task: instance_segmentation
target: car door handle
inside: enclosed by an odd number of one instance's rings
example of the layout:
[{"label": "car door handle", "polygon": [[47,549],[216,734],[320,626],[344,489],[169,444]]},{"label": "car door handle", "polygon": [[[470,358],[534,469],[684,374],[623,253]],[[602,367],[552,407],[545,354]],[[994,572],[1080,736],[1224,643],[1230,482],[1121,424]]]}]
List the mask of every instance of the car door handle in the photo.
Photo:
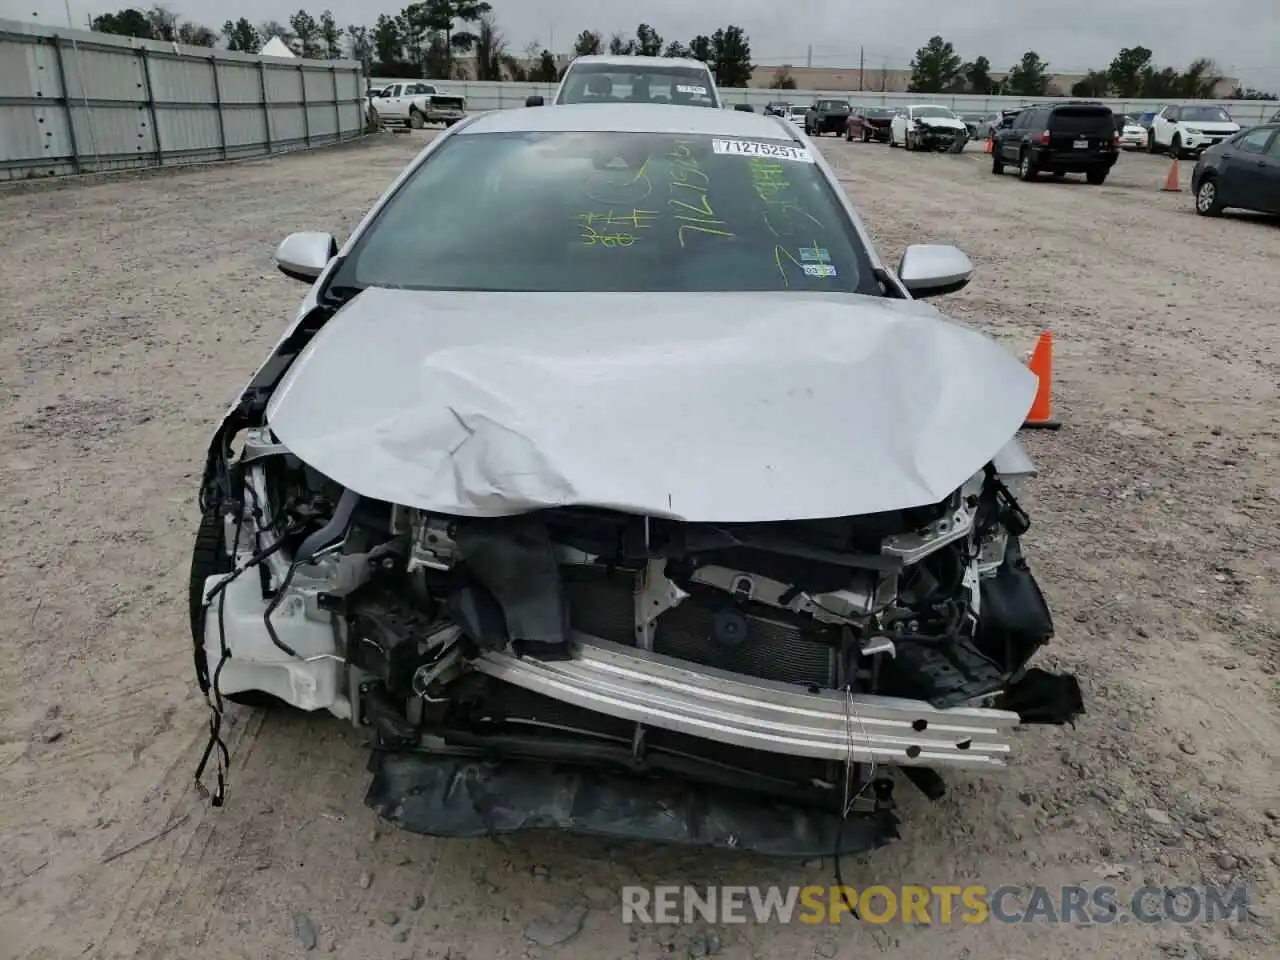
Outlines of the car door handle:
[{"label": "car door handle", "polygon": [[1260,167],[1264,167],[1267,165],[1267,161],[1264,159],[1260,159],[1255,161],[1256,165]]}]

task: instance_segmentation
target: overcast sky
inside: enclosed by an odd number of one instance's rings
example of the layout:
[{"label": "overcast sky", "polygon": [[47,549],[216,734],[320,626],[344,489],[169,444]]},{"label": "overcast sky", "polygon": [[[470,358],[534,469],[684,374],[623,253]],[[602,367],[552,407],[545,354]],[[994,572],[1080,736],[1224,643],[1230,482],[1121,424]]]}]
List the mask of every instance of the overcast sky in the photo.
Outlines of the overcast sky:
[{"label": "overcast sky", "polygon": [[[1056,73],[1104,67],[1122,46],[1142,45],[1152,49],[1159,64],[1182,67],[1197,56],[1213,57],[1226,74],[1241,77],[1245,84],[1280,92],[1280,1],[1269,0],[1119,0],[1096,4],[1063,3],[1058,0],[877,0],[810,0],[804,4],[774,0],[654,0],[632,3],[591,0],[492,0],[497,18],[514,51],[535,40],[566,53],[581,29],[632,32],[637,22],[649,22],[667,40],[688,38],[734,22],[748,33],[755,63],[803,65],[812,44],[813,66],[857,66],[861,46],[868,66],[906,66],[917,48],[935,33],[951,41],[965,60],[985,54],[997,69],[1007,69],[1029,48],[1039,53]],[[245,16],[256,24],[271,17],[283,22],[302,5],[296,0],[165,0],[163,5],[184,17],[219,29],[224,19]],[[397,13],[406,3],[371,0],[319,0],[304,7],[314,15],[329,7],[340,24],[372,23],[380,12]],[[0,17],[66,24],[64,0],[0,0]],[[74,23],[83,27],[87,16],[130,6],[148,7],[151,3],[114,0],[70,0]]]}]

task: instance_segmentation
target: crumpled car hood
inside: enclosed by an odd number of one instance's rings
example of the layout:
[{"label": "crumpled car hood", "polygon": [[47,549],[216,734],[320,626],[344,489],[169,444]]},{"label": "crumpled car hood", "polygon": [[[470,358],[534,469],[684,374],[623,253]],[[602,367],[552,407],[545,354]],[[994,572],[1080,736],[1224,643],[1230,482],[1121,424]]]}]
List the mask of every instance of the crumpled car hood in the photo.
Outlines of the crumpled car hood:
[{"label": "crumpled car hood", "polygon": [[369,289],[342,307],[299,355],[273,395],[266,414],[273,432],[303,461],[360,495],[457,516],[506,516],[554,506],[593,506],[688,521],[717,522],[807,519],[862,514],[937,503],[981,468],[1021,426],[1038,381],[1014,356],[986,336],[949,321],[925,303],[840,294],[566,294],[427,292]]},{"label": "crumpled car hood", "polygon": [[968,130],[966,125],[962,120],[939,117],[929,117],[927,118],[920,118],[920,122],[926,127],[941,130]]}]

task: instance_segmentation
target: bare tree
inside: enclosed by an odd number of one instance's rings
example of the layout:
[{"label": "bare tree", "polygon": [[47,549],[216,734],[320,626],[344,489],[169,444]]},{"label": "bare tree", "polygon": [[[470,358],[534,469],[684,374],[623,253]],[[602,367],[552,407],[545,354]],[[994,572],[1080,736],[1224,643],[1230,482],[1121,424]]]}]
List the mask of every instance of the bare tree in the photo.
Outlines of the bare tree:
[{"label": "bare tree", "polygon": [[506,53],[506,42],[491,12],[485,12],[480,15],[477,22],[476,38],[474,47],[475,59],[475,79],[481,81],[500,81],[502,77],[502,69]]}]

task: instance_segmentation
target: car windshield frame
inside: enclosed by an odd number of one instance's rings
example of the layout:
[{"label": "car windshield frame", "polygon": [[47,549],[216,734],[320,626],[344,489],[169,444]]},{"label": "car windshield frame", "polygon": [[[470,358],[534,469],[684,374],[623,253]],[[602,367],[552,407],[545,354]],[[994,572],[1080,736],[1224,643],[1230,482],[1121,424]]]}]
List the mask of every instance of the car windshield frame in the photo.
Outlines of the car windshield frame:
[{"label": "car windshield frame", "polygon": [[954,112],[947,107],[934,105],[924,105],[911,108],[911,114],[912,118],[929,118],[958,119]]},{"label": "car windshield frame", "polygon": [[851,111],[852,109],[850,102],[846,100],[830,99],[819,99],[816,104],[816,108],[819,112],[842,111]]},{"label": "car windshield frame", "polygon": [[[432,291],[576,293],[741,292],[853,293],[883,296],[874,252],[817,162],[746,155],[715,144],[759,144],[809,156],[807,146],[780,139],[677,133],[526,131],[466,133],[450,137],[414,167],[360,232],[325,283],[325,290],[348,295],[370,287]],[[485,192],[527,188],[534,199],[521,211],[499,194],[490,200]],[[602,259],[626,254],[632,246],[644,253],[633,262]],[[561,246],[545,225],[565,220]],[[581,186],[581,195],[567,198],[566,183]],[[653,190],[653,179],[670,181],[664,190]],[[566,170],[546,173],[547,166],[564,162]],[[492,224],[500,215],[505,227],[495,235]],[[565,218],[564,212],[579,205],[585,212]],[[731,184],[731,192],[714,192],[717,184]],[[725,202],[723,218],[715,205]],[[668,145],[672,151],[655,160]]]},{"label": "car windshield frame", "polygon": [[[1179,121],[1190,123],[1231,123],[1235,122],[1227,111],[1223,107],[1212,105],[1191,105],[1180,108]],[[1216,114],[1217,116],[1194,115],[1195,114]]]},{"label": "car windshield frame", "polygon": [[[669,64],[637,64],[605,63],[578,63],[570,66],[557,91],[555,105],[567,105],[585,103],[654,103],[715,108],[723,106],[709,71],[692,66]],[[638,78],[644,78],[659,89],[668,91],[662,99],[631,99],[633,82]],[[611,92],[610,96],[584,96],[593,78],[604,77],[608,79]],[[611,91],[620,84],[628,86],[628,97],[615,97]],[[703,94],[677,90],[681,86],[703,89]],[[677,99],[683,95],[689,99]]]}]

